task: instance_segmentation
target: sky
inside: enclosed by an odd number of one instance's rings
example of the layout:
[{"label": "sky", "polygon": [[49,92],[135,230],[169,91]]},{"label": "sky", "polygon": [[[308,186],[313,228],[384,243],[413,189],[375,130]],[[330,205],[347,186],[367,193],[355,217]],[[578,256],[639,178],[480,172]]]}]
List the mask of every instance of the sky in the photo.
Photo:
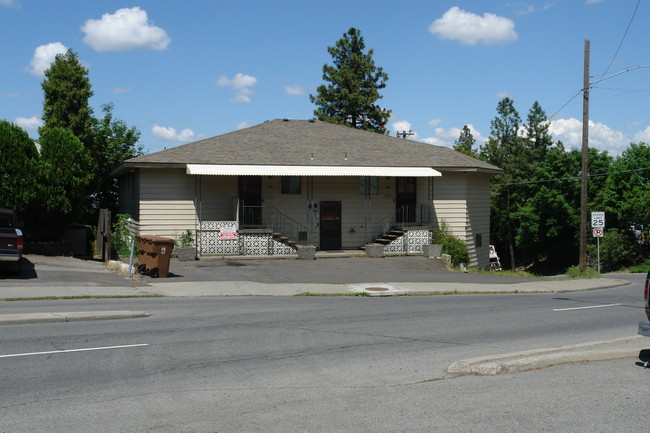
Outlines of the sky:
[{"label": "sky", "polygon": [[346,1],[279,0],[269,1],[147,0],[117,1],[109,0],[0,0],[0,118],[16,123],[37,139],[42,114],[44,73],[57,54],[72,49],[88,69],[94,95],[89,102],[99,118],[102,104],[114,103],[114,116],[141,131],[140,145],[149,153],[281,118],[313,119],[315,107],[308,98],[322,82],[322,66],[333,62],[327,51],[351,26],[359,29],[377,64],[390,76],[378,105],[393,112],[388,125],[390,133],[412,130],[411,140],[452,147],[464,125],[468,125],[479,146],[487,140],[499,100],[510,96],[523,121],[536,100],[551,119],[550,132],[568,148],[581,147],[584,56],[584,40],[590,40],[590,146],[617,156],[633,142],[650,142],[650,66],[650,14],[650,0],[460,0]]}]

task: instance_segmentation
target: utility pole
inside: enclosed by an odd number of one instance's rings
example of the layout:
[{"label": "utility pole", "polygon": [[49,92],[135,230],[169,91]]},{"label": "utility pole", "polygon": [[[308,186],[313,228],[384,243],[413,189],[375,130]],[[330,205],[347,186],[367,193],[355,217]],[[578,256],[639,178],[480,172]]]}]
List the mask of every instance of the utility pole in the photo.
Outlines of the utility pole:
[{"label": "utility pole", "polygon": [[587,211],[588,187],[588,143],[589,121],[589,96],[590,84],[589,80],[590,60],[590,40],[585,40],[584,49],[584,77],[583,98],[582,143],[582,159],[581,182],[580,226],[579,257],[579,269],[580,273],[585,273],[587,264],[586,255]]},{"label": "utility pole", "polygon": [[405,131],[397,131],[396,134],[397,137],[407,138],[407,136],[411,136],[415,134],[415,133],[410,130],[408,132],[404,130]]}]

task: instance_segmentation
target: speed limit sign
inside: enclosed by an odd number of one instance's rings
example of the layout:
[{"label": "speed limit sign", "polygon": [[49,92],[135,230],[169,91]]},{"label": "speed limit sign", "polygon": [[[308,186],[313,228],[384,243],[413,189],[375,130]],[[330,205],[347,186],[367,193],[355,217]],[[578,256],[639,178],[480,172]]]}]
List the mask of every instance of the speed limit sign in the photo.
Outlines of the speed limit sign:
[{"label": "speed limit sign", "polygon": [[[604,228],[605,226],[605,212],[591,212],[591,224],[592,228]],[[596,236],[595,233],[594,236]]]},{"label": "speed limit sign", "polygon": [[598,238],[603,236],[604,235],[604,231],[603,228],[593,228],[593,237],[597,237]]}]

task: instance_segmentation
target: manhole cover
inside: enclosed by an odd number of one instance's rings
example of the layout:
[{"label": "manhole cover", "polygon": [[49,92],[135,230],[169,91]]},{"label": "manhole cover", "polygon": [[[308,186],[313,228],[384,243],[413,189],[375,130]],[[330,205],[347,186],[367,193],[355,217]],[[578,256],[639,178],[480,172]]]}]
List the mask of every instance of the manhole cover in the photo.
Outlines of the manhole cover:
[{"label": "manhole cover", "polygon": [[367,287],[369,288],[364,288],[365,291],[372,291],[377,292],[390,291],[391,289],[383,287]]}]

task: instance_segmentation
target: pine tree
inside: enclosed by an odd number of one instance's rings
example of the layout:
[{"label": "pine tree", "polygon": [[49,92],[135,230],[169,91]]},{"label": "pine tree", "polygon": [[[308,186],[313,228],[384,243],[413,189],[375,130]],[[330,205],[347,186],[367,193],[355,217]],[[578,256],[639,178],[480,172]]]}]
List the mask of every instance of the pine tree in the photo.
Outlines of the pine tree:
[{"label": "pine tree", "polygon": [[377,67],[374,62],[372,48],[364,53],[365,47],[364,40],[359,30],[352,28],[332,47],[328,47],[328,51],[333,59],[333,65],[323,65],[323,79],[329,84],[323,84],[317,88],[317,95],[310,95],[310,101],[318,107],[314,112],[318,119],[328,122],[346,125],[361,129],[383,133],[387,132],[385,126],[390,116],[390,110],[383,109],[376,104],[377,100],[382,98],[378,90],[385,88],[388,76],[381,67]]},{"label": "pine tree", "polygon": [[475,140],[468,126],[464,125],[460,133],[459,138],[455,142],[453,149],[457,151],[476,158],[477,154],[473,147]]}]

